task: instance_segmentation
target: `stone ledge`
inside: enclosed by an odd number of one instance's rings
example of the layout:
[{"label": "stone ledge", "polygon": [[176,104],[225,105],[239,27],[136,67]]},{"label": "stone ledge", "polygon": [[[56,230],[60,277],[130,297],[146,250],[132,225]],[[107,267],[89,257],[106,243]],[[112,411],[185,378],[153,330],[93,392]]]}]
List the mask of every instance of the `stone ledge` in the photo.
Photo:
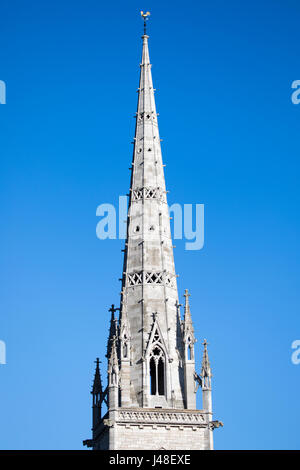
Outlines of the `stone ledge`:
[{"label": "stone ledge", "polygon": [[121,423],[144,424],[159,424],[176,425],[180,424],[187,425],[199,425],[206,426],[207,424],[206,413],[200,410],[184,410],[162,409],[149,409],[141,408],[139,409],[120,409],[117,411],[116,422],[117,424]]}]

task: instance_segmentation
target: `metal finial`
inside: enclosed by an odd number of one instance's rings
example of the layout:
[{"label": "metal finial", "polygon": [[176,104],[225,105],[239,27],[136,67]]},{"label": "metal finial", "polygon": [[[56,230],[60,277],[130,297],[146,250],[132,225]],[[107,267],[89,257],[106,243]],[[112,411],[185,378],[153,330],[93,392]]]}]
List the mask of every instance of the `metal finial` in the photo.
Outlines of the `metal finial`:
[{"label": "metal finial", "polygon": [[150,12],[148,11],[144,13],[145,12],[141,11],[141,17],[143,18],[144,22],[144,35],[146,35],[146,22],[148,21],[150,14]]},{"label": "metal finial", "polygon": [[185,292],[183,296],[184,296],[187,301],[189,296],[190,297],[191,296],[188,291],[188,289],[185,289]]}]

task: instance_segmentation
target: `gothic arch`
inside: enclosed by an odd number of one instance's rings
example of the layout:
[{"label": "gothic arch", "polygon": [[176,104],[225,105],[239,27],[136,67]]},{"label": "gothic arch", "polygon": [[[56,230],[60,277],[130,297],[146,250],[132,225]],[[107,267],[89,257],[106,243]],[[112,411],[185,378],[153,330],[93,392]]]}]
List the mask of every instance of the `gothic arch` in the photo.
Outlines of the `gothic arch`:
[{"label": "gothic arch", "polygon": [[165,396],[166,386],[166,357],[163,350],[159,344],[154,343],[154,344],[150,352],[149,359],[150,388],[150,395],[158,395]]},{"label": "gothic arch", "polygon": [[168,387],[167,386],[167,372],[169,359],[166,347],[156,316],[150,334],[145,356],[147,366],[146,367],[146,372],[149,388],[149,396],[159,396],[167,398]]}]

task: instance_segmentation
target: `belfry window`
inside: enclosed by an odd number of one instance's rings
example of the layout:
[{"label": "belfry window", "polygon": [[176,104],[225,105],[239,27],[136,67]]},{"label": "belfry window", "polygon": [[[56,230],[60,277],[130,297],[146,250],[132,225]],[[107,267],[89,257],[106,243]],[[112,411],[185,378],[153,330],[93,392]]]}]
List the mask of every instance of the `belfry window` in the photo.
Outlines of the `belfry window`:
[{"label": "belfry window", "polygon": [[150,357],[150,395],[165,395],[165,356],[161,348],[156,344],[151,352]]}]

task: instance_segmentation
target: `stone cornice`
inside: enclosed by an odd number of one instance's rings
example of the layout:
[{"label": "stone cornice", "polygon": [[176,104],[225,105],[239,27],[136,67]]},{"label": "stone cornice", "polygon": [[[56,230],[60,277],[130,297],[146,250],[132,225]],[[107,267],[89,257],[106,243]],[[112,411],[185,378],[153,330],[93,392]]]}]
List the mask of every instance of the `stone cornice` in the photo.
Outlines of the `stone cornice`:
[{"label": "stone cornice", "polygon": [[122,408],[117,411],[116,423],[145,424],[186,425],[194,425],[207,426],[207,413],[201,410],[190,410],[158,409],[148,408],[150,409],[142,408],[130,408],[126,409]]}]

